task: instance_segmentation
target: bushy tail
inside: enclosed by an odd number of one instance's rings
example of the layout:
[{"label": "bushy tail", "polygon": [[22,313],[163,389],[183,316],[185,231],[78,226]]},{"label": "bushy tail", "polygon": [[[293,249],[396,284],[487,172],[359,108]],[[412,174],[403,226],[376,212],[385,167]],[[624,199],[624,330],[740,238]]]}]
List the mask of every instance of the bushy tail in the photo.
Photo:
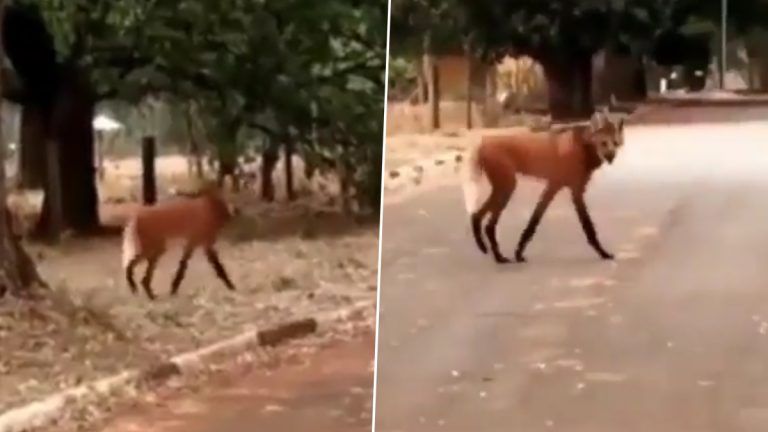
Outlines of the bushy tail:
[{"label": "bushy tail", "polygon": [[123,269],[127,269],[130,263],[138,254],[138,247],[137,224],[135,216],[130,218],[123,231],[122,259]]},{"label": "bushy tail", "polygon": [[479,159],[479,153],[481,141],[477,141],[467,152],[463,168],[462,184],[466,209],[469,214],[472,214],[478,210],[482,204],[481,199],[488,193],[484,193],[488,187],[488,183],[484,175]]}]

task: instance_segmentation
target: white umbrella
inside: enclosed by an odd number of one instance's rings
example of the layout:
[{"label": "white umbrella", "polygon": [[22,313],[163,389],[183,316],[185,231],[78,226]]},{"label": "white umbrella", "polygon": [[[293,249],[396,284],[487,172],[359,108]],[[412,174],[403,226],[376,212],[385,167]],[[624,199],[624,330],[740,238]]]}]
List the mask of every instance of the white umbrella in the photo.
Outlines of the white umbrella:
[{"label": "white umbrella", "polygon": [[93,126],[95,130],[100,131],[113,131],[118,129],[122,129],[123,125],[116,121],[106,116],[102,115],[98,115],[93,121]]},{"label": "white umbrella", "polygon": [[[116,121],[104,115],[99,115],[93,119],[93,128],[99,132],[109,132],[122,129],[123,125]],[[98,173],[100,178],[103,179],[105,174],[103,163],[103,137],[99,136],[97,142],[96,161]]]}]

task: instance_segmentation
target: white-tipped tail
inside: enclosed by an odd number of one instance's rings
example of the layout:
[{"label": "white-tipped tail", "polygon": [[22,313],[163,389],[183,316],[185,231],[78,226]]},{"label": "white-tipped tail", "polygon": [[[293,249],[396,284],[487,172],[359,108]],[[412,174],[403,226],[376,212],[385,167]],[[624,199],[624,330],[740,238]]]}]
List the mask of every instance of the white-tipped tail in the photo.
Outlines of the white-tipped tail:
[{"label": "white-tipped tail", "polygon": [[466,209],[469,214],[472,214],[478,210],[482,204],[481,199],[487,195],[488,183],[485,177],[479,162],[479,153],[481,140],[479,140],[471,146],[465,156],[465,161],[463,167],[462,184]]},{"label": "white-tipped tail", "polygon": [[127,268],[132,260],[137,256],[138,250],[138,242],[136,217],[131,217],[124,229],[123,232],[122,259],[123,269]]}]

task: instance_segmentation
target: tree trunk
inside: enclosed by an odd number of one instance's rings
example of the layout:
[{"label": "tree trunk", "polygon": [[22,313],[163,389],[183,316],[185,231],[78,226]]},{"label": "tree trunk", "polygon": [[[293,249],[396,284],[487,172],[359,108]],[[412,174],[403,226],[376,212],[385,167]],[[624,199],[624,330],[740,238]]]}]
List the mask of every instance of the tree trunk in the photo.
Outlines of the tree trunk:
[{"label": "tree trunk", "polygon": [[429,106],[429,130],[434,131],[440,129],[441,125],[440,106],[440,101],[441,97],[440,92],[440,82],[438,66],[435,57],[431,55],[426,55],[424,62],[427,77],[427,81]]},{"label": "tree trunk", "polygon": [[193,174],[197,179],[201,179],[203,175],[202,155],[201,154],[200,146],[195,134],[193,119],[194,115],[193,111],[194,107],[190,104],[185,111],[185,120],[189,143],[189,157],[192,157]]},{"label": "tree trunk", "polygon": [[19,184],[21,188],[30,189],[38,189],[44,187],[46,162],[45,155],[45,121],[43,111],[38,107],[29,105],[22,107],[19,152]]},{"label": "tree trunk", "polygon": [[416,60],[417,64],[416,70],[417,86],[417,99],[416,103],[420,105],[427,104],[429,100],[428,85],[428,81],[423,57]]},{"label": "tree trunk", "polygon": [[54,243],[59,243],[64,226],[63,204],[61,189],[62,180],[59,162],[60,158],[58,145],[54,140],[50,138],[46,140],[46,178],[45,193],[49,206],[49,218],[47,226],[46,236],[48,240]]},{"label": "tree trunk", "polygon": [[225,180],[228,176],[231,181],[231,186],[233,191],[237,192],[240,190],[240,186],[238,177],[237,172],[237,162],[229,160],[219,160],[219,165],[218,169],[217,182],[219,186],[223,188],[225,185]]},{"label": "tree trunk", "polygon": [[279,160],[279,144],[276,144],[276,141],[272,141],[264,151],[262,156],[261,175],[262,180],[261,189],[262,198],[266,201],[274,201],[275,197],[275,189],[273,175],[274,170]]},{"label": "tree trunk", "polygon": [[294,201],[296,198],[296,194],[294,185],[293,166],[293,158],[294,151],[293,144],[291,140],[287,140],[284,146],[285,166],[286,196],[289,201]]},{"label": "tree trunk", "polygon": [[337,161],[336,171],[339,178],[339,185],[341,204],[341,210],[343,214],[351,214],[352,210],[351,202],[352,171],[349,161],[349,144],[345,141],[341,141],[341,151]]},{"label": "tree trunk", "polygon": [[644,59],[642,56],[638,56],[635,65],[633,85],[634,95],[633,102],[641,102],[646,100],[648,96],[648,90],[646,72],[646,67]]},{"label": "tree trunk", "polygon": [[485,78],[486,82],[485,87],[485,93],[483,103],[483,123],[484,127],[496,127],[498,123],[499,111],[500,111],[497,100],[498,87],[496,66],[493,65],[485,68]]},{"label": "tree trunk", "polygon": [[595,103],[602,104],[607,104],[614,98],[619,101],[630,102],[637,102],[645,100],[647,96],[647,91],[645,71],[645,67],[642,56],[630,53],[616,52],[610,49],[606,49],[599,54],[593,73],[593,95]]},{"label": "tree trunk", "polygon": [[762,92],[768,92],[768,56],[760,59],[760,61],[757,66],[758,71],[757,72],[758,79],[759,83],[758,89]]},{"label": "tree trunk", "polygon": [[154,136],[146,136],[142,138],[141,147],[142,175],[142,201],[144,205],[154,205],[157,201],[157,188],[155,162],[156,158],[156,141]]},{"label": "tree trunk", "polygon": [[548,84],[549,108],[552,119],[558,121],[575,121],[587,119],[594,113],[594,105],[592,93],[592,56],[586,54],[574,57],[569,60],[551,58],[553,59],[540,60]]},{"label": "tree trunk", "polygon": [[[4,211],[0,211],[0,297],[8,293],[18,297],[29,297],[32,293],[32,289],[36,286],[42,287],[46,286],[39,274],[34,262],[23,247],[21,241],[21,236],[13,231],[12,216],[6,206]],[[0,198],[5,202],[6,197],[5,182],[0,182]],[[0,175],[5,176],[4,166]],[[2,158],[6,153],[2,151]]]},{"label": "tree trunk", "polygon": [[432,45],[431,36],[428,32],[423,39],[423,64],[427,81],[427,92],[429,103],[429,130],[434,131],[440,128],[440,87],[439,72],[436,57],[432,51]]},{"label": "tree trunk", "polygon": [[469,47],[467,47],[465,56],[467,64],[467,71],[466,94],[466,116],[465,121],[467,130],[471,130],[473,127],[472,114],[472,110],[473,102],[472,104],[473,88],[473,58]]},{"label": "tree trunk", "polygon": [[233,191],[239,191],[239,183],[237,174],[238,160],[238,152],[236,149],[236,141],[237,137],[233,134],[227,133],[219,134],[221,140],[226,140],[226,142],[219,142],[218,149],[218,169],[217,178],[219,187],[225,187],[225,178],[229,177],[231,181],[231,186]]},{"label": "tree trunk", "polygon": [[105,135],[103,131],[95,131],[95,143],[97,175],[99,180],[102,181],[104,180],[106,172],[105,173],[104,158],[105,148],[104,148],[106,144],[105,139]]},{"label": "tree trunk", "polygon": [[[20,296],[29,294],[34,284],[41,281],[33,262],[21,246],[20,239],[13,231],[11,220],[11,215],[7,208],[6,177],[6,143],[2,136],[2,122],[0,122],[0,297],[9,292],[15,295]],[[0,0],[0,33],[2,33],[3,14],[5,2]],[[0,43],[0,57],[5,57],[3,50]],[[3,83],[0,77],[0,93]]]},{"label": "tree trunk", "polygon": [[[99,228],[98,205],[94,159],[94,133],[92,123],[95,104],[88,77],[82,70],[71,67],[64,72],[62,79],[62,86],[51,121],[53,137],[59,147],[59,159],[64,227],[79,233],[91,233]],[[45,233],[51,221],[49,196],[44,197],[42,213],[37,226],[37,233]]]}]

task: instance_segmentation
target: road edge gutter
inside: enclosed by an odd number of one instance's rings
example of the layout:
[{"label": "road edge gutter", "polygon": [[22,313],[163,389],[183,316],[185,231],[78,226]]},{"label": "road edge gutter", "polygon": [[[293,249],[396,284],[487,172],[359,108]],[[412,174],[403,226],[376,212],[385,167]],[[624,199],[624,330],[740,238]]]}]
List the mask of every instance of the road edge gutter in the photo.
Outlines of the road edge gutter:
[{"label": "road edge gutter", "polygon": [[0,415],[0,432],[29,432],[35,429],[54,424],[70,406],[86,401],[97,400],[113,393],[143,384],[158,386],[175,376],[190,374],[203,368],[213,359],[223,354],[230,354],[243,352],[253,349],[274,347],[291,340],[306,337],[328,327],[364,316],[366,309],[375,308],[375,300],[357,302],[346,308],[338,311],[323,313],[314,318],[289,320],[260,330],[256,329],[247,331],[235,336],[189,352],[178,354],[158,363],[144,368],[129,370],[67,389],[7,411]]}]

